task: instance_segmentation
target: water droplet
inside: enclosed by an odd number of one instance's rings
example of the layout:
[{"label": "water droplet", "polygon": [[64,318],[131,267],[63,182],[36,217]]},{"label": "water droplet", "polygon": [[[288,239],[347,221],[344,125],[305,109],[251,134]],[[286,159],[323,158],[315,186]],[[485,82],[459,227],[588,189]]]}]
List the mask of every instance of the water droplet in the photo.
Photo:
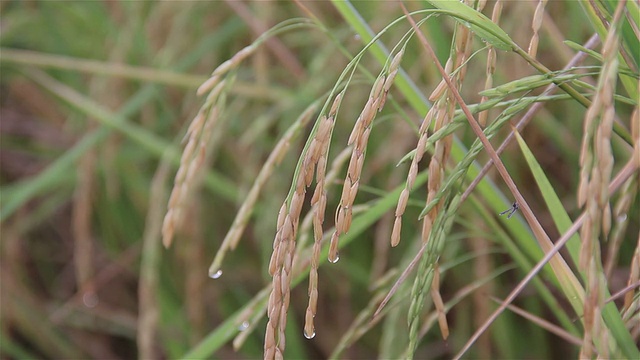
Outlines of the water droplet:
[{"label": "water droplet", "polygon": [[303,333],[305,337],[305,338],[309,339],[313,339],[315,336],[316,335],[315,330],[310,334],[309,335],[306,331],[306,329]]},{"label": "water droplet", "polygon": [[618,215],[616,219],[619,223],[623,222],[627,220],[627,214],[625,213],[621,213],[623,214]]},{"label": "water droplet", "polygon": [[209,275],[212,279],[217,279],[221,277],[222,275],[222,270],[218,270],[215,272],[210,272]]},{"label": "water droplet", "polygon": [[247,329],[249,327],[250,323],[248,321],[243,321],[238,327],[238,329],[239,331],[243,331]]},{"label": "water droplet", "polygon": [[359,41],[361,38],[359,34],[355,34],[354,36],[354,40]]},{"label": "water droplet", "polygon": [[93,308],[97,306],[99,302],[99,299],[96,293],[92,291],[83,294],[82,300],[84,305],[89,308]]},{"label": "water droplet", "polygon": [[338,262],[340,258],[338,254],[337,255],[336,253],[335,258],[331,258],[331,257],[328,258],[329,262],[334,263],[334,264]]}]

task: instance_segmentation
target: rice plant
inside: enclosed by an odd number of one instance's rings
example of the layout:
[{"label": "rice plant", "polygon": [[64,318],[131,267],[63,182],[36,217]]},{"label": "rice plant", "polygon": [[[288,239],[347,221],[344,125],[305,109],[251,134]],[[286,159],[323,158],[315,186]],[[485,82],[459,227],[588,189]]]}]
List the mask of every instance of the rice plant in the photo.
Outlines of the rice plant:
[{"label": "rice plant", "polygon": [[0,351],[7,358],[402,358],[640,358],[640,216],[639,5],[637,1],[516,2],[439,0],[420,2],[226,2],[0,3],[3,19],[0,54],[2,77],[2,207],[2,331]]}]

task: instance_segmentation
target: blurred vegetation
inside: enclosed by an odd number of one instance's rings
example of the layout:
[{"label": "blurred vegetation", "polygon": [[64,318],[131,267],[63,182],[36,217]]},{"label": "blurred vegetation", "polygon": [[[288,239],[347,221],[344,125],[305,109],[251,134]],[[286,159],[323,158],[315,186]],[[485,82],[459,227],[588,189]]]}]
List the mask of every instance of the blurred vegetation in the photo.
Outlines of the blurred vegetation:
[{"label": "blurred vegetation", "polygon": [[[0,132],[1,304],[0,353],[3,358],[262,358],[270,277],[268,271],[278,211],[292,184],[295,169],[315,119],[344,69],[368,41],[367,32],[377,33],[404,14],[397,2],[288,2],[4,1],[0,1]],[[415,269],[373,325],[368,322],[380,302],[421,247],[419,216],[425,205],[427,154],[405,215],[400,246],[389,247],[395,205],[408,173],[408,162],[397,165],[416,145],[418,127],[431,104],[426,98],[442,79],[416,38],[409,41],[401,64],[407,86],[391,89],[387,106],[376,118],[368,146],[351,231],[342,239],[339,263],[326,262],[326,245],[319,271],[319,294],[315,339],[305,340],[302,331],[307,300],[308,261],[293,280],[288,316],[286,358],[397,358],[406,355],[409,342],[407,320]],[[513,196],[493,169],[457,210],[440,256],[440,293],[447,308],[450,338],[442,339],[429,295],[422,311],[420,340],[414,358],[452,358],[543,255],[520,211],[508,220],[497,213],[512,206]],[[581,146],[586,107],[558,90],[521,132],[521,146],[514,142],[500,157],[549,238],[555,242],[584,210],[577,206]],[[535,319],[523,317],[512,309],[503,312],[465,356],[488,358],[575,358],[583,348],[562,334],[583,340],[583,324],[555,273],[547,266],[513,303]],[[169,249],[161,248],[160,232],[187,128],[205,100],[195,92],[216,67],[284,20],[292,26],[268,39],[234,70],[210,148],[202,185],[188,203],[184,223]],[[638,97],[638,4],[629,1],[620,28],[621,51],[615,107],[616,127],[611,139],[615,176],[632,157]],[[561,70],[578,51],[572,43],[583,44],[597,31],[603,38],[608,32],[585,0],[547,3],[536,58],[550,70]],[[626,187],[610,194],[612,206],[627,200],[623,212],[613,214],[617,248],[603,237],[601,245],[608,295],[629,286],[634,256],[639,257],[640,208],[637,167]],[[388,29],[362,57],[343,100],[333,133],[329,165],[345,147],[349,134],[387,55],[412,27],[404,19]],[[237,212],[276,143],[311,104],[317,104],[313,119],[290,141],[290,149],[265,182],[238,247],[224,258],[219,279],[210,279],[208,269]],[[637,309],[623,315],[623,298],[616,299],[603,317],[613,332],[611,356],[634,356],[640,336],[637,275],[628,290]],[[532,36],[531,24],[538,2],[505,2],[498,26],[525,50]],[[486,77],[486,43],[476,36],[461,93],[468,105],[479,104]],[[421,28],[442,63],[448,58],[456,21],[450,16],[431,17]],[[513,51],[498,51],[493,87],[540,73]],[[571,85],[591,101],[600,75],[602,57],[590,56],[580,63],[579,82]],[[448,171],[453,169],[478,137],[460,116]],[[329,187],[325,231],[332,227],[346,169],[344,162]],[[458,190],[463,192],[489,157],[480,150]],[[521,92],[509,91],[503,101],[539,96],[543,85],[526,83]],[[618,1],[597,1],[599,15],[611,21]],[[298,259],[309,259],[311,229],[299,245]],[[507,121],[490,140],[496,148],[511,131]],[[562,249],[561,253],[584,286],[575,256]],[[433,8],[429,2],[407,2],[410,11]],[[489,119],[499,118],[509,106],[503,105],[489,110]],[[539,319],[546,319],[560,330],[550,332]],[[516,108],[513,124],[528,108]],[[556,197],[555,214],[546,197]],[[483,12],[491,19],[492,1]],[[592,51],[601,55],[601,42]]]}]

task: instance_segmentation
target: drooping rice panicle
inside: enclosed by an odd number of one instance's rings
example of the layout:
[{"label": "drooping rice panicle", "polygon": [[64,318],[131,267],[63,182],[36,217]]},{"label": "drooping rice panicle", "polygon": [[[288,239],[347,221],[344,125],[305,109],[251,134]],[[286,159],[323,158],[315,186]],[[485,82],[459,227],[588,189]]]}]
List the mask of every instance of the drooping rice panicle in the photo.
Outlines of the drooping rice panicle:
[{"label": "drooping rice panicle", "polygon": [[167,211],[162,226],[163,245],[167,248],[171,245],[175,232],[179,230],[184,220],[185,208],[189,198],[198,187],[203,173],[208,155],[208,148],[212,145],[210,141],[219,118],[220,106],[216,103],[223,97],[221,96],[226,84],[226,80],[218,83],[211,91],[207,97],[206,102],[192,121],[185,136],[186,144],[180,160],[180,165],[175,177],[173,189],[171,193]]},{"label": "drooping rice panicle", "polygon": [[256,179],[245,200],[237,213],[232,225],[224,239],[209,269],[210,276],[219,271],[224,257],[229,249],[233,250],[237,245],[248,222],[256,202],[261,191],[275,169],[289,149],[290,144],[294,137],[296,137],[311,119],[313,114],[316,110],[316,104],[311,104],[286,131],[265,162]]},{"label": "drooping rice panicle", "polygon": [[304,336],[309,339],[315,337],[315,331],[314,318],[317,312],[318,290],[318,271],[322,240],[324,235],[323,226],[326,208],[327,197],[326,184],[326,172],[328,152],[330,144],[331,133],[333,129],[338,109],[342,99],[343,93],[339,93],[335,100],[329,112],[328,116],[321,118],[319,126],[303,164],[307,185],[311,184],[314,172],[316,175],[316,185],[311,202],[313,209],[313,227],[314,243],[312,249],[311,262],[308,291],[309,300],[305,314]]},{"label": "drooping rice panicle", "polygon": [[338,251],[340,235],[348,232],[352,221],[352,209],[355,198],[357,194],[360,181],[360,177],[365,157],[368,141],[371,131],[374,118],[384,105],[390,88],[399,70],[400,62],[404,53],[404,49],[401,49],[394,57],[384,75],[380,75],[375,81],[367,101],[362,111],[355,124],[348,141],[348,145],[353,145],[352,153],[344,183],[340,202],[336,212],[336,226],[331,238],[328,258],[330,262],[334,263],[338,261],[339,257]]},{"label": "drooping rice panicle", "polygon": [[[326,159],[336,115],[342,98],[341,92],[335,98],[329,112],[318,120],[317,129],[310,140],[308,149],[304,155],[300,171],[294,179],[295,187],[290,201],[283,204],[280,212],[272,256],[269,268],[272,279],[272,289],[267,310],[268,320],[264,346],[264,359],[278,359],[283,358],[286,342],[285,332],[287,324],[287,315],[290,298],[290,288],[296,244],[296,239],[301,212],[307,188],[312,183],[314,171],[320,173],[317,177],[320,183],[318,188],[324,191],[324,179],[326,167]],[[317,301],[317,293],[310,292],[310,296],[315,294],[315,298],[311,296],[306,318],[305,332],[310,338],[314,333],[307,334],[306,331],[314,326],[312,321]],[[316,210],[320,210],[321,195],[320,194],[314,203]],[[285,217],[281,225],[280,217]],[[317,266],[315,277],[317,281]],[[314,228],[314,234],[318,230]],[[321,238],[315,241],[320,242]]]}]

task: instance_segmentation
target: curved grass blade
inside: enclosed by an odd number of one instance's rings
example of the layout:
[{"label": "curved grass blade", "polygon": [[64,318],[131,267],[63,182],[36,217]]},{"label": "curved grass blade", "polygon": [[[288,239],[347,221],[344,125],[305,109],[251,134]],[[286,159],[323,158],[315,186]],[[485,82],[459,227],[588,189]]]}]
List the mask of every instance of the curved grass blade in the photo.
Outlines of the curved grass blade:
[{"label": "curved grass blade", "polygon": [[483,14],[467,5],[456,0],[443,1],[441,0],[437,1],[429,0],[428,2],[438,9],[444,10],[443,12],[453,17],[463,25],[470,29],[486,42],[496,48],[507,51],[513,50],[517,46],[505,31]]}]

